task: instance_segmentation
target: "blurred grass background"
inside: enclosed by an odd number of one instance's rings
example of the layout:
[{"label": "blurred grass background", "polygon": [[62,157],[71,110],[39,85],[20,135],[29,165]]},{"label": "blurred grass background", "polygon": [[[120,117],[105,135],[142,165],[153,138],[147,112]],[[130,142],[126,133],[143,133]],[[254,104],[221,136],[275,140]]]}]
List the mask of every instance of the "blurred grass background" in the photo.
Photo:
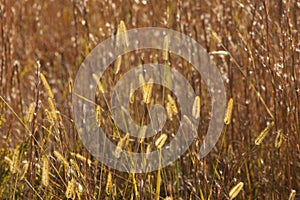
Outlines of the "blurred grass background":
[{"label": "blurred grass background", "polygon": [[[296,0],[251,0],[229,1],[231,0],[171,1],[137,0],[133,1],[115,0],[52,0],[46,1],[28,0],[20,1],[0,0],[0,148],[0,198],[5,199],[64,199],[68,198],[87,199],[229,199],[229,190],[240,182],[245,184],[236,199],[288,199],[293,189],[297,191],[295,199],[299,198],[300,173],[300,88],[300,2]],[[221,71],[227,91],[228,97],[234,99],[232,122],[226,126],[216,147],[208,156],[201,160],[196,157],[201,140],[195,142],[184,156],[158,173],[132,174],[122,173],[109,169],[96,160],[85,150],[78,137],[73,121],[71,99],[72,85],[81,62],[97,44],[116,33],[121,19],[125,22],[127,29],[153,26],[173,29],[191,37],[201,44],[211,56],[212,60]],[[199,136],[206,130],[209,121],[210,101],[205,84],[188,63],[170,54],[169,65],[181,71],[194,86],[195,91],[201,98],[201,116]],[[139,63],[157,62],[166,65],[160,51],[155,50],[139,52],[130,52],[135,59],[122,61],[121,72]],[[255,145],[255,140],[270,122],[275,123],[260,145]],[[40,73],[44,74],[55,97],[49,100],[49,94],[41,82]],[[114,128],[110,127],[107,134],[117,144],[121,136],[114,133]],[[133,110],[138,111],[143,108],[138,101],[141,97],[137,94],[136,100],[132,106]],[[111,71],[107,71],[107,80],[115,84],[121,73],[109,80]],[[146,146],[154,147],[154,141],[147,140]],[[169,128],[176,127],[176,121],[167,124]],[[154,88],[154,94],[161,88]],[[158,195],[156,187],[161,187]],[[161,181],[157,184],[158,176]],[[51,107],[51,102],[56,105]]]}]

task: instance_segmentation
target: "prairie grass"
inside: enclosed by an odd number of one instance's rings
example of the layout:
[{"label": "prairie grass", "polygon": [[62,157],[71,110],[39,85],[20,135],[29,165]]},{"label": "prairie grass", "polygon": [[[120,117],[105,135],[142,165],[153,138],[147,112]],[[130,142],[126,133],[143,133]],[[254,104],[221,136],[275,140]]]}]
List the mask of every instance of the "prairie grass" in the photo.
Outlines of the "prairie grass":
[{"label": "prairie grass", "polygon": [[[247,0],[155,1],[149,0],[121,1],[117,0],[103,1],[90,0],[54,1],[44,1],[30,0],[22,1],[0,0],[0,183],[0,199],[187,199],[300,199],[300,13],[300,4],[298,0]],[[84,147],[75,128],[72,104],[73,84],[80,64],[96,45],[114,34],[123,35],[118,39],[119,45],[128,46],[130,41],[124,32],[130,29],[150,26],[169,28],[190,36],[204,47],[221,73],[226,87],[228,107],[222,134],[215,148],[204,158],[199,160],[197,156],[211,118],[211,99],[207,87],[200,74],[186,61],[170,52],[167,37],[163,44],[165,50],[148,49],[131,52],[119,57],[102,76],[92,75],[98,86],[95,105],[97,125],[101,126],[110,140],[122,150],[147,153],[161,148],[172,140],[179,126],[180,106],[174,93],[167,88],[154,84],[143,76],[139,77],[140,83],[147,83],[144,87],[132,92],[130,99],[130,115],[138,125],[146,125],[150,123],[149,108],[156,103],[164,106],[168,117],[162,131],[150,138],[137,139],[118,129],[111,117],[110,94],[121,76],[134,67],[144,64],[157,63],[176,69],[189,81],[196,93],[193,115],[200,120],[196,138],[185,154],[168,166],[153,172],[137,174],[124,173],[108,168],[92,156]],[[189,122],[188,115],[183,118]]]}]

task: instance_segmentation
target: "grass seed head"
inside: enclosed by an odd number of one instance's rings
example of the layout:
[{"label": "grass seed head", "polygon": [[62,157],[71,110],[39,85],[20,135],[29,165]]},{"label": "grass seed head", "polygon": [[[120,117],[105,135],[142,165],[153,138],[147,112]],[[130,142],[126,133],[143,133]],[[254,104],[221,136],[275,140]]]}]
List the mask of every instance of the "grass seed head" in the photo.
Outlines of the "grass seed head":
[{"label": "grass seed head", "polygon": [[20,175],[20,180],[23,180],[25,177],[28,170],[29,164],[27,160],[25,160],[21,163],[23,163],[23,165]]},{"label": "grass seed head", "polygon": [[69,164],[67,160],[66,158],[65,160],[65,158],[62,154],[57,151],[54,151],[54,155],[59,161],[63,163],[66,168]]},{"label": "grass seed head", "polygon": [[282,133],[282,130],[279,130],[277,133],[275,140],[274,146],[276,147],[274,148],[280,148],[282,144],[284,137]]},{"label": "grass seed head", "polygon": [[43,164],[42,171],[42,184],[47,187],[49,184],[49,162],[46,156],[45,155],[42,159]]},{"label": "grass seed head", "polygon": [[294,200],[296,195],[296,190],[292,189],[289,196],[289,200]]},{"label": "grass seed head", "polygon": [[120,56],[122,55],[118,56],[114,63],[115,74],[119,74],[118,73],[120,69],[120,67],[122,63],[122,56]]},{"label": "grass seed head", "polygon": [[155,142],[155,146],[159,149],[161,149],[165,143],[168,137],[166,134],[162,134]]},{"label": "grass seed head", "polygon": [[[117,47],[123,44],[126,47],[130,46],[129,45],[129,39],[126,26],[124,22],[124,21],[121,20],[119,25],[118,26],[116,38],[116,41]],[[122,35],[120,34],[123,33]]]},{"label": "grass seed head", "polygon": [[16,147],[13,153],[12,159],[10,163],[11,163],[10,166],[10,170],[12,174],[14,174],[18,172],[19,170],[19,156],[20,150],[19,152],[19,147]]},{"label": "grass seed head", "polygon": [[117,145],[116,152],[115,150],[115,155],[118,159],[119,158],[123,148],[126,146],[128,141],[129,141],[129,137],[130,137],[129,133],[125,133],[127,134],[122,138],[120,139]]},{"label": "grass seed head", "polygon": [[228,100],[228,103],[225,115],[224,123],[227,125],[229,125],[231,122],[233,107],[233,98],[230,98],[229,102]]},{"label": "grass seed head", "polygon": [[195,119],[199,119],[200,115],[201,102],[200,101],[200,96],[196,96],[194,101],[192,111],[192,115]]},{"label": "grass seed head", "polygon": [[230,200],[234,199],[239,194],[242,189],[244,185],[244,183],[242,182],[240,182],[230,190],[229,195]]},{"label": "grass seed head", "polygon": [[274,122],[271,122],[260,134],[255,140],[255,145],[260,145],[263,140],[268,133],[274,125]]},{"label": "grass seed head", "polygon": [[66,198],[71,199],[75,199],[76,195],[75,190],[75,186],[76,182],[74,178],[73,178],[69,181],[68,182],[65,194]]},{"label": "grass seed head", "polygon": [[153,78],[149,79],[148,83],[143,86],[143,101],[145,104],[149,104],[151,101],[152,96],[153,84],[153,79],[151,79]]},{"label": "grass seed head", "polygon": [[178,108],[176,102],[170,94],[169,95],[168,93],[167,98],[170,104],[172,110],[175,115],[178,114]]},{"label": "grass seed head", "polygon": [[97,105],[96,108],[96,120],[98,124],[98,126],[101,126],[102,124],[102,109],[100,105]]},{"label": "grass seed head", "polygon": [[108,195],[111,194],[112,190],[112,175],[110,171],[108,174],[106,186],[105,190]]}]

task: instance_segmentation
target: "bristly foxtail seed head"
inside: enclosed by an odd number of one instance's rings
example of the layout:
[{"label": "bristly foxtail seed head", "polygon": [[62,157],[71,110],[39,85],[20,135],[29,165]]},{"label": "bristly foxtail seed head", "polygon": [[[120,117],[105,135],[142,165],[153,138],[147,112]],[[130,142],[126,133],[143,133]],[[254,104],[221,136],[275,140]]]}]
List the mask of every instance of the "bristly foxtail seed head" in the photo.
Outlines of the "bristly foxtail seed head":
[{"label": "bristly foxtail seed head", "polygon": [[129,133],[125,133],[127,134],[122,138],[120,140],[117,145],[117,147],[115,152],[115,156],[118,158],[120,157],[122,150],[127,144],[128,141],[130,136]]},{"label": "bristly foxtail seed head", "polygon": [[19,170],[19,147],[16,147],[13,153],[12,159],[10,163],[10,170],[12,174],[14,174],[18,172]]},{"label": "bristly foxtail seed head", "polygon": [[20,175],[20,180],[23,180],[25,177],[28,170],[29,164],[27,160],[23,160],[25,161],[22,161],[23,165]]},{"label": "bristly foxtail seed head", "polygon": [[200,111],[201,107],[200,96],[196,96],[193,104],[192,112],[192,116],[196,119],[198,119],[200,116]]},{"label": "bristly foxtail seed head", "polygon": [[159,149],[161,149],[165,143],[168,137],[166,134],[162,134],[155,142],[155,146]]},{"label": "bristly foxtail seed head", "polygon": [[122,63],[122,57],[120,54],[120,57],[119,55],[114,63],[115,74],[118,74],[119,70],[120,72],[120,67]]},{"label": "bristly foxtail seed head", "polygon": [[170,120],[173,120],[173,111],[171,105],[171,103],[167,101],[166,104],[166,109],[167,115]]},{"label": "bristly foxtail seed head", "polygon": [[66,197],[66,198],[70,199],[74,199],[75,195],[76,195],[75,190],[75,186],[76,182],[74,178],[73,178],[69,181],[68,182],[65,195]]},{"label": "bristly foxtail seed head", "polygon": [[45,155],[42,159],[43,163],[42,172],[42,184],[47,187],[49,184],[49,162],[47,157]]},{"label": "bristly foxtail seed head", "polygon": [[62,162],[65,167],[68,167],[69,163],[67,160],[68,159],[63,158],[65,157],[57,151],[54,151],[54,156],[61,162]]},{"label": "bristly foxtail seed head", "polygon": [[178,110],[176,102],[170,94],[167,95],[168,100],[170,103],[171,108],[173,112],[175,115],[178,114]]},{"label": "bristly foxtail seed head", "polygon": [[233,107],[233,98],[230,98],[229,102],[228,100],[228,103],[225,115],[224,123],[227,125],[229,125],[231,122]]},{"label": "bristly foxtail seed head", "polygon": [[292,189],[290,195],[289,194],[289,199],[287,200],[294,200],[296,195],[296,190]]},{"label": "bristly foxtail seed head", "polygon": [[148,82],[148,83],[143,86],[143,101],[145,104],[149,104],[151,101],[152,96],[153,84],[153,80],[151,77]]},{"label": "bristly foxtail seed head", "polygon": [[88,164],[90,168],[92,164],[92,161],[89,159],[77,153],[71,152],[70,154],[75,157],[79,160],[83,162]]},{"label": "bristly foxtail seed head", "polygon": [[268,133],[274,125],[274,122],[271,122],[260,134],[255,140],[255,145],[260,145],[263,140]]},{"label": "bristly foxtail seed head", "polygon": [[274,143],[275,148],[280,148],[281,145],[283,141],[283,137],[282,130],[278,130],[275,140],[275,145]]},{"label": "bristly foxtail seed head", "polygon": [[110,171],[108,174],[106,186],[105,190],[108,195],[112,192],[112,175]]},{"label": "bristly foxtail seed head", "polygon": [[240,182],[230,190],[229,195],[230,200],[234,199],[239,194],[242,189],[244,185],[244,183],[242,182]]},{"label": "bristly foxtail seed head", "polygon": [[98,126],[101,126],[102,124],[102,109],[99,104],[98,106],[97,104],[96,109],[96,120],[98,124]]},{"label": "bristly foxtail seed head", "polygon": [[[129,40],[126,26],[124,22],[124,21],[121,20],[119,25],[118,26],[116,40],[117,40],[116,42],[117,46],[120,46],[121,44],[122,42],[126,48],[127,47],[129,46]],[[123,37],[121,39],[120,34],[123,33],[124,33]]]}]

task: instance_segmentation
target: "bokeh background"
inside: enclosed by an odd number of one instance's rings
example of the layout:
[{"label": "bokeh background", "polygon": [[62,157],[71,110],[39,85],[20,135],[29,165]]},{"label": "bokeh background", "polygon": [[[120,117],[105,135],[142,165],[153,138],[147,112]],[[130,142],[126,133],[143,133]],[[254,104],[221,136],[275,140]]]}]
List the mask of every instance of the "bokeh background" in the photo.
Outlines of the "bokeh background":
[{"label": "bokeh background", "polygon": [[[295,199],[299,198],[300,178],[300,53],[300,2],[296,0],[242,0],[238,1],[216,0],[185,1],[123,0],[51,0],[47,1],[27,0],[18,1],[0,0],[0,148],[0,198],[5,199],[66,199],[72,197],[79,199],[229,199],[229,190],[241,181],[245,185],[238,195],[237,199],[288,199],[293,189],[297,191]],[[225,126],[220,139],[213,151],[203,159],[199,160],[196,155],[210,118],[210,99],[205,84],[189,63],[173,55],[166,62],[159,50],[149,50],[133,52],[124,57],[119,75],[107,70],[103,83],[106,88],[117,81],[126,70],[138,64],[156,62],[176,68],[191,82],[196,92],[201,98],[201,113],[199,131],[199,137],[186,153],[171,165],[156,172],[141,174],[128,174],[109,169],[93,158],[81,143],[74,125],[71,101],[73,83],[80,64],[95,46],[116,32],[122,19],[128,29],[153,26],[169,28],[190,36],[202,45],[210,55],[212,61],[219,69],[222,74],[229,98],[234,98],[232,122]],[[110,119],[107,106],[99,94],[98,103],[103,110],[101,119],[106,129],[108,137],[117,144],[125,133],[117,133]],[[141,93],[137,92],[135,101],[131,105],[135,119],[140,120],[143,112],[147,123],[147,113],[141,101]],[[132,151],[146,151],[146,147],[155,148],[155,137],[146,141],[141,145],[136,145],[135,139],[131,137],[128,149]],[[268,132],[260,145],[255,145],[255,141],[260,134],[272,121],[275,125]],[[41,80],[41,72],[46,78],[55,97],[49,100],[49,92]],[[167,122],[166,129],[173,130],[179,125],[177,120]],[[158,95],[162,88],[154,85],[153,93]],[[54,117],[49,114],[54,108],[57,112]]]}]

